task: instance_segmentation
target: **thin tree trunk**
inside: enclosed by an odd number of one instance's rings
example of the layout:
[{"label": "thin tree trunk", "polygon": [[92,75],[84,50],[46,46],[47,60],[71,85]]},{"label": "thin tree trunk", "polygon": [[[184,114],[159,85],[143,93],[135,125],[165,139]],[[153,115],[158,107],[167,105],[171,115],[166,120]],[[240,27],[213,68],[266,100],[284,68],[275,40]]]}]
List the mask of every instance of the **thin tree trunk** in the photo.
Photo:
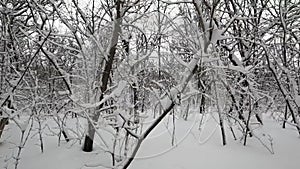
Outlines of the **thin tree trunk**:
[{"label": "thin tree trunk", "polygon": [[284,117],[283,126],[281,127],[286,128],[286,122],[288,118],[288,108],[286,103]]},{"label": "thin tree trunk", "polygon": [[[247,126],[249,126],[251,115],[252,111],[251,104],[251,99],[249,95],[249,112],[247,122]],[[248,132],[249,132],[247,127],[245,128],[244,139],[244,145],[245,147],[247,142],[247,138]]]},{"label": "thin tree trunk", "polygon": [[219,119],[219,124],[221,132],[222,138],[222,143],[225,147],[226,143],[226,136],[225,132],[223,119],[221,111],[221,108],[219,100],[219,91],[217,87],[216,80],[214,77],[215,82],[214,80],[215,95],[216,99],[216,103]]}]

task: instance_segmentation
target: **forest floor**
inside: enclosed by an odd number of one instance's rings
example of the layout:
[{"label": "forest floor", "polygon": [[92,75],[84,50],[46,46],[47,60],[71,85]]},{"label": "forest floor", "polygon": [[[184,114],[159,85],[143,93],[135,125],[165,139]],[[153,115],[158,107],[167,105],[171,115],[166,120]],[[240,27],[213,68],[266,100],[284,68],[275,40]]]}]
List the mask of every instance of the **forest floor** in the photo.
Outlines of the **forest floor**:
[{"label": "forest floor", "polygon": [[[247,146],[243,146],[243,139],[241,142],[242,133],[234,128],[238,139],[234,140],[229,128],[226,128],[227,146],[222,146],[220,130],[217,124],[217,116],[207,115],[203,118],[203,125],[199,123],[201,116],[190,116],[187,121],[176,118],[175,123],[175,135],[172,147],[173,119],[170,114],[150,135],[143,143],[135,159],[129,168],[134,169],[197,169],[201,168],[206,169],[236,169],[240,168],[247,169],[281,169],[285,168],[290,169],[298,169],[300,166],[300,139],[296,131],[293,127],[288,125],[286,129],[282,129],[280,123],[275,121],[270,115],[264,115],[264,126],[253,127],[256,137],[247,138]],[[81,146],[76,142],[66,142],[62,140],[59,147],[57,136],[50,136],[50,133],[44,133],[44,153],[40,152],[39,140],[37,135],[31,135],[22,152],[18,167],[20,169],[73,169],[102,168],[98,164],[106,166],[111,165],[111,157],[96,146],[94,151],[90,153],[81,152]],[[14,143],[18,143],[20,139],[20,132],[12,121],[6,128],[0,141],[0,168],[14,168],[14,159],[9,158],[17,153],[17,149]],[[265,146],[275,151],[273,155]]]}]

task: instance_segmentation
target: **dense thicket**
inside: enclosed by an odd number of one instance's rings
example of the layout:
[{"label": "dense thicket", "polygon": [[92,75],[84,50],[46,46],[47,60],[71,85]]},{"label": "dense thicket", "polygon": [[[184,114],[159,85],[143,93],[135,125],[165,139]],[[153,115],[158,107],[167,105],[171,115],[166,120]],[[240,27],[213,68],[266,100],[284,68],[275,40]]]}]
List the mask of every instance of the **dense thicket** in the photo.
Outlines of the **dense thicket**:
[{"label": "dense thicket", "polygon": [[[190,0],[184,1],[146,0],[112,0],[83,2],[76,0],[1,0],[0,8],[0,138],[8,122],[16,123],[20,130],[22,137],[19,149],[20,153],[33,127],[36,123],[43,152],[43,130],[49,127],[45,121],[54,120],[57,126],[50,130],[56,131],[60,142],[62,136],[67,141],[76,140],[83,145],[83,151],[92,151],[95,137],[99,138],[101,147],[112,156],[112,165],[128,167],[135,156],[142,142],[167,114],[176,113],[187,121],[192,108],[202,114],[209,113],[210,107],[217,113],[222,136],[222,144],[226,144],[225,128],[230,128],[234,138],[239,134],[246,146],[248,136],[256,136],[252,125],[263,125],[262,113],[272,112],[274,117],[281,122],[284,128],[288,125],[294,126],[300,135],[300,39],[300,2],[291,0]],[[89,123],[87,129],[81,132],[67,122],[71,118],[84,119]],[[154,118],[153,123],[144,125],[143,121],[149,117]]]}]

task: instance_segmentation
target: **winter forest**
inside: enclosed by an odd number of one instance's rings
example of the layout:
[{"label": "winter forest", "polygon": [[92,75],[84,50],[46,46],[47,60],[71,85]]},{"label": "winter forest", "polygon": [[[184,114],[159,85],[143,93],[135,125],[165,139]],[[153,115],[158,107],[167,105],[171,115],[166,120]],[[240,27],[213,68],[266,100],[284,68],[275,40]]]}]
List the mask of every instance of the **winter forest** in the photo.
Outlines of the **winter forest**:
[{"label": "winter forest", "polygon": [[300,1],[296,0],[0,0],[0,167],[7,169],[127,169],[149,169],[156,168],[165,169],[234,168],[295,169],[300,168]]}]

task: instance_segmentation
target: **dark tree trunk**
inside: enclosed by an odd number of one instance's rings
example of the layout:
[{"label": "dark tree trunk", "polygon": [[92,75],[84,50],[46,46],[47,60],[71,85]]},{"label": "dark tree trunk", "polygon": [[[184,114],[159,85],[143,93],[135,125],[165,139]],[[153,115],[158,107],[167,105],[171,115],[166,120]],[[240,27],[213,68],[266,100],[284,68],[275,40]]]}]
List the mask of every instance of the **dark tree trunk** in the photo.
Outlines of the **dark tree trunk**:
[{"label": "dark tree trunk", "polygon": [[94,140],[95,130],[94,126],[89,122],[88,126],[89,130],[85,137],[84,144],[82,150],[85,152],[91,152],[93,149],[93,144]]},{"label": "dark tree trunk", "polygon": [[0,121],[0,139],[2,135],[2,134],[4,130],[5,125],[8,123],[8,118],[2,118]]},{"label": "dark tree trunk", "polygon": [[286,104],[284,116],[283,126],[281,127],[286,128],[286,122],[288,118],[288,109]]},{"label": "dark tree trunk", "polygon": [[[99,99],[100,102],[104,97],[103,93],[107,90],[108,84],[112,70],[112,67],[114,59],[116,52],[118,40],[121,33],[121,26],[122,22],[121,13],[120,7],[121,9],[121,1],[116,1],[116,10],[117,12],[116,17],[114,23],[114,31],[112,35],[110,43],[110,47],[108,56],[108,60],[106,60],[104,68],[104,71],[101,78],[101,88],[100,86],[101,94],[101,95]],[[89,121],[88,130],[88,132],[85,138],[84,144],[82,150],[86,152],[91,152],[93,149],[93,143],[95,132],[95,128],[93,124],[91,124],[95,121],[98,121],[100,114],[99,110],[103,107],[103,103],[101,105],[97,107],[92,118],[92,121]]]},{"label": "dark tree trunk", "polygon": [[91,152],[93,149],[93,139],[91,139],[91,136],[90,138],[87,134],[85,137],[83,149],[84,152]]}]

